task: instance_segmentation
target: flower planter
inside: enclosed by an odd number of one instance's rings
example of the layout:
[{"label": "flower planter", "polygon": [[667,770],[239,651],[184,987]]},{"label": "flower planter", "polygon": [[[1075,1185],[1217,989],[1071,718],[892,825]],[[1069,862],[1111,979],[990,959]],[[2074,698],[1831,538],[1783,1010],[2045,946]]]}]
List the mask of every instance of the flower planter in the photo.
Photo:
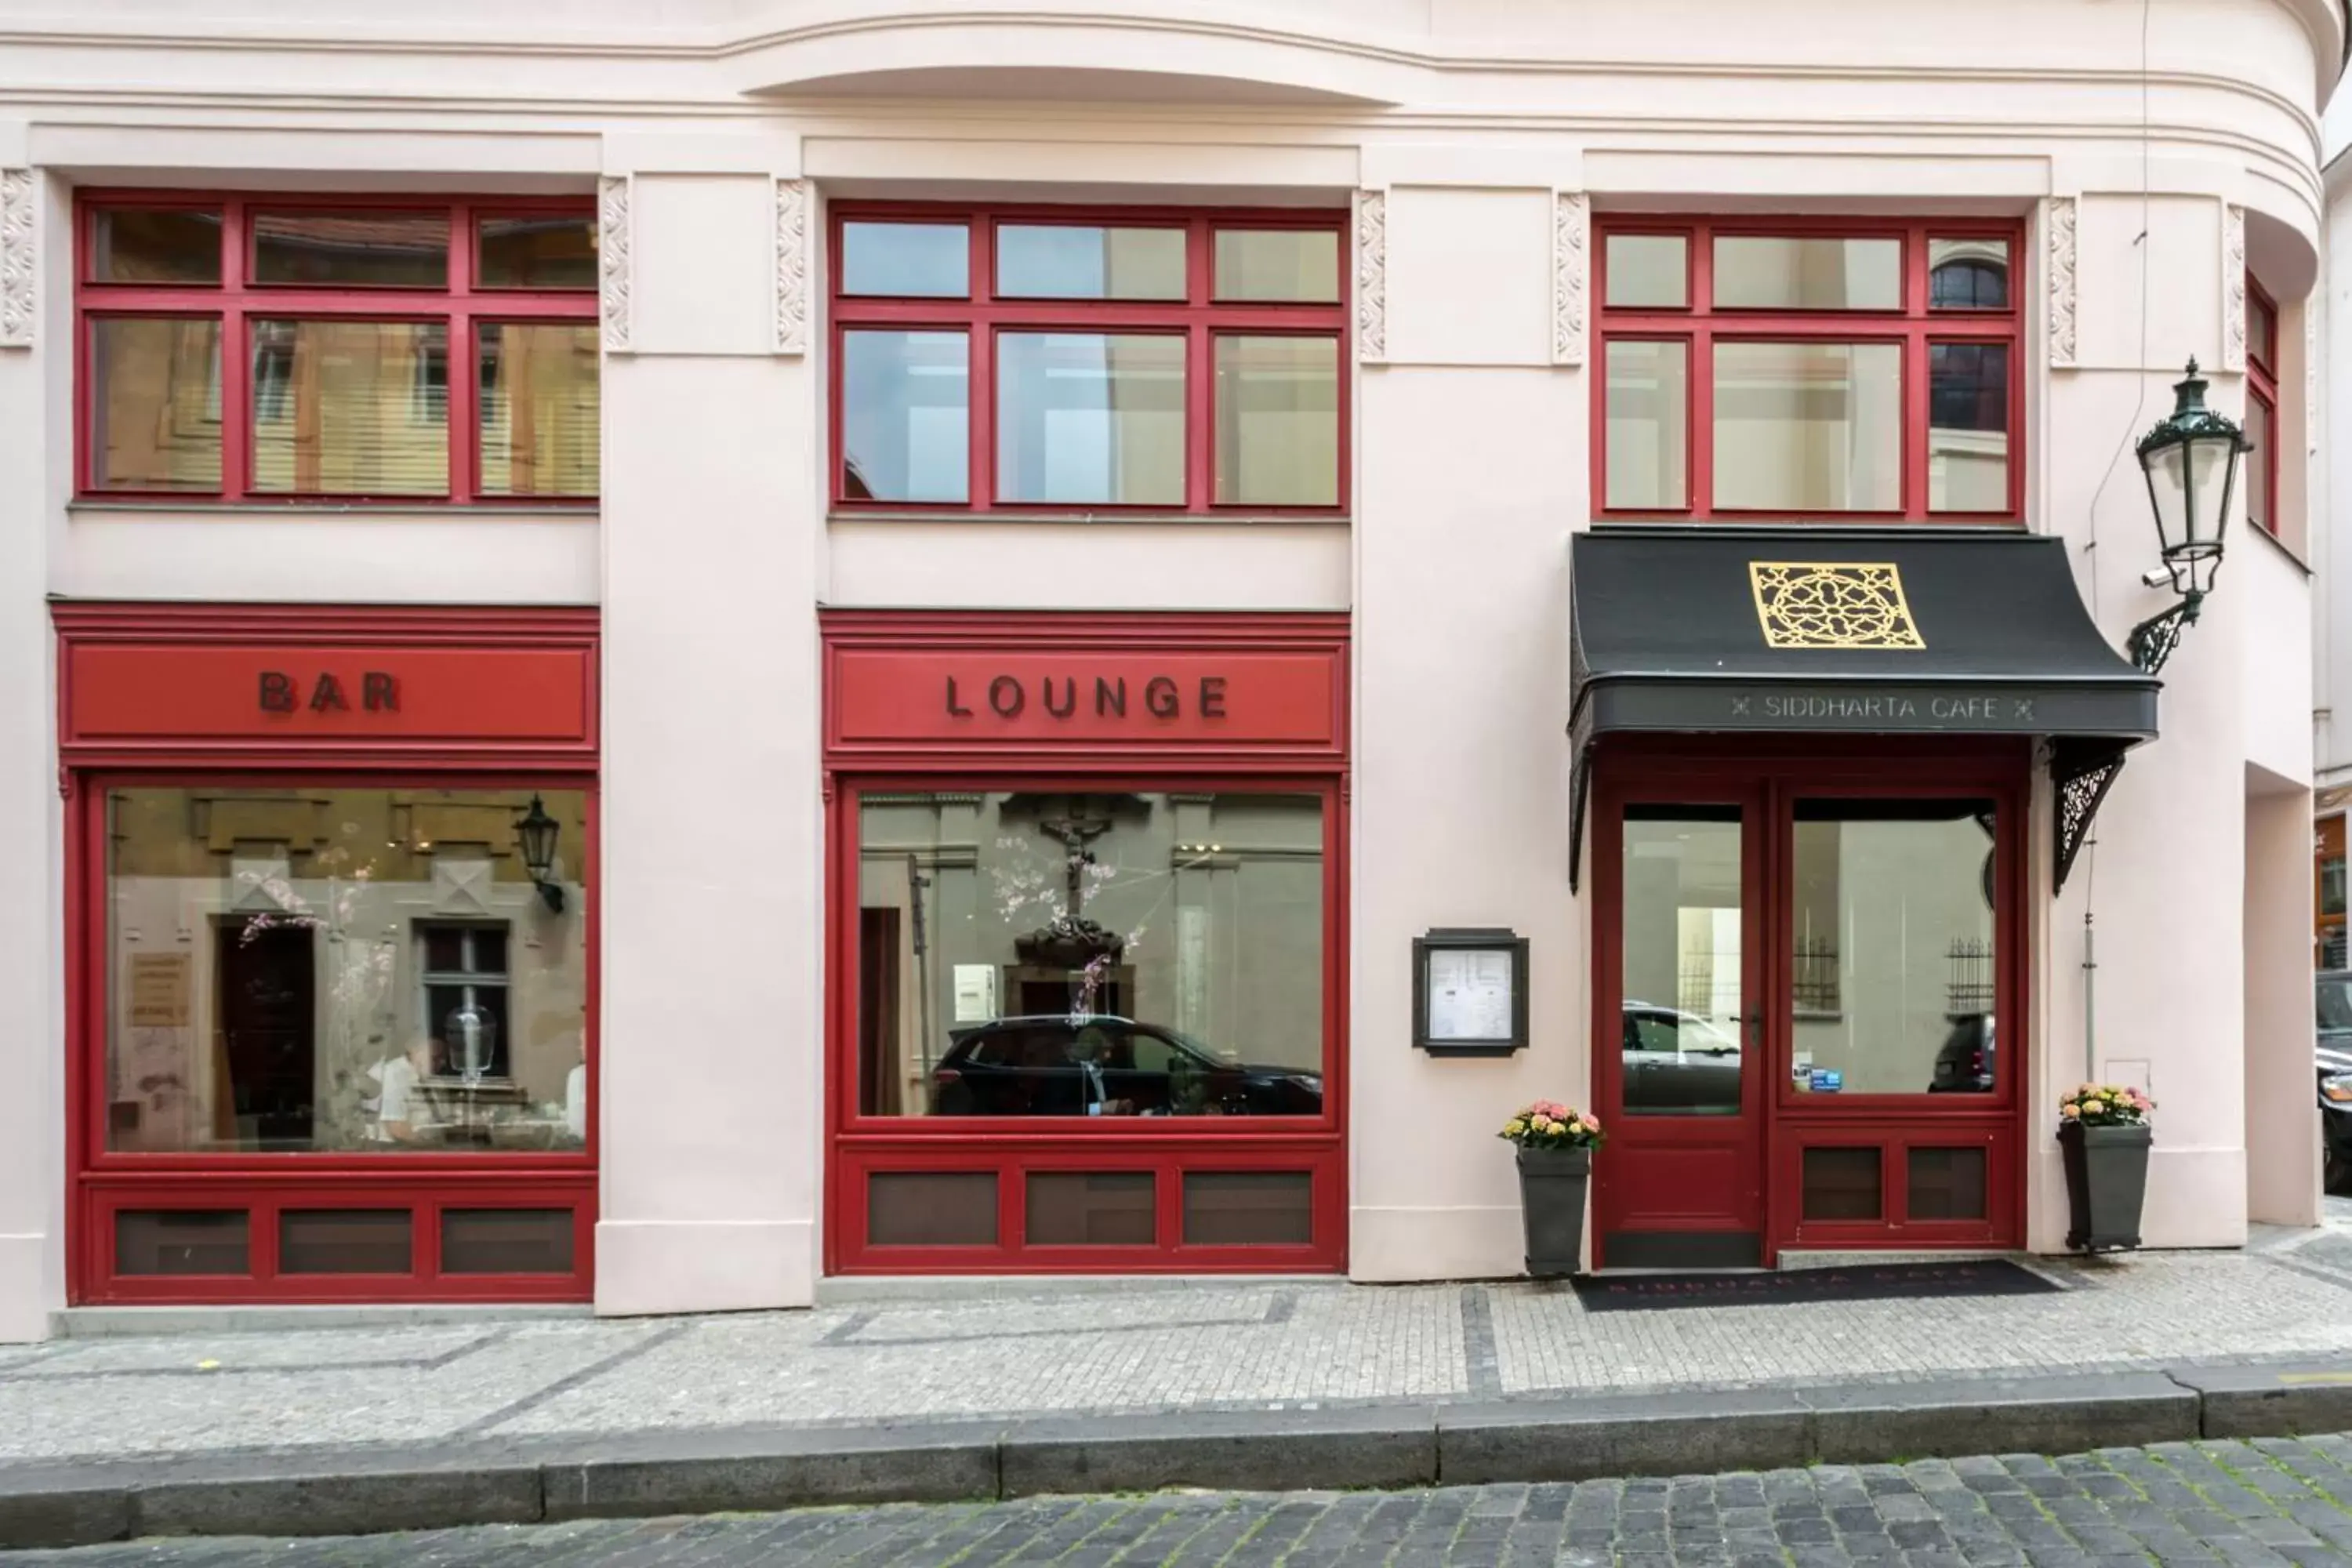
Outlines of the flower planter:
[{"label": "flower planter", "polygon": [[1517,1150],[1526,1245],[1526,1270],[1534,1279],[1562,1278],[1577,1273],[1580,1263],[1582,1231],[1591,1159],[1591,1148],[1542,1149],[1521,1146]]},{"label": "flower planter", "polygon": [[2140,1245],[2140,1222],[2152,1132],[2150,1126],[2087,1126],[2069,1123],[2059,1130],[2070,1207],[2069,1248],[2087,1252],[2135,1248]]}]

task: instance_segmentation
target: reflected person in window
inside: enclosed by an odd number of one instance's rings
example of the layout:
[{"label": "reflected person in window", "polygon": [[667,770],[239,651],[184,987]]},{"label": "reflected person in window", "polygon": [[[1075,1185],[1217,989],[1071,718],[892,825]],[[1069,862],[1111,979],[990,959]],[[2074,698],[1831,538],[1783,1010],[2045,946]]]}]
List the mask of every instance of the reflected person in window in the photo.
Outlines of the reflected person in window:
[{"label": "reflected person in window", "polygon": [[404,1056],[387,1058],[368,1069],[379,1085],[368,1140],[373,1142],[419,1145],[435,1141],[427,1135],[425,1118],[430,1110],[423,1091],[423,1082],[446,1064],[446,1047],[437,1038],[421,1035],[413,1041]]},{"label": "reflected person in window", "polygon": [[1079,1068],[1082,1083],[1081,1101],[1083,1115],[1095,1116],[1134,1114],[1135,1107],[1132,1100],[1109,1097],[1103,1067],[1109,1054],[1109,1039],[1101,1028],[1090,1026],[1078,1031],[1070,1047],[1070,1055]]}]

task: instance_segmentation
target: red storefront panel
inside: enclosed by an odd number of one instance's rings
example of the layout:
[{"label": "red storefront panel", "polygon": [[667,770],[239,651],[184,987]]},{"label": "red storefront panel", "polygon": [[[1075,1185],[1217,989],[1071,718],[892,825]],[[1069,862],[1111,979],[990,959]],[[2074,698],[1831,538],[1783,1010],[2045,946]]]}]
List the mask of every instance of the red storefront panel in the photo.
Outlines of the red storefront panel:
[{"label": "red storefront panel", "polygon": [[[596,1184],[597,931],[595,732],[597,618],[594,610],[466,611],[254,606],[58,605],[62,784],[67,799],[69,1298],[80,1303],[313,1302],[363,1300],[581,1300],[591,1295]],[[368,836],[315,807],[341,793],[496,822],[523,799],[568,797],[579,807],[579,831],[562,839],[569,901],[506,884],[541,919],[583,921],[513,933],[533,947],[552,937],[573,945],[578,985],[555,1005],[563,1018],[576,1006],[585,1123],[580,1136],[505,1145],[495,1136],[394,1151],[326,1141],[300,1149],[270,1148],[267,1137],[216,1138],[227,1112],[206,1113],[191,1142],[125,1141],[150,1083],[119,1084],[109,1040],[114,1026],[188,1037],[218,1066],[227,1018],[227,970],[215,973],[225,922],[246,919],[231,898],[215,892],[152,939],[149,971],[113,950],[111,858],[126,837],[110,805],[143,796],[311,811],[321,830],[373,853]],[[331,908],[295,905],[262,923],[306,952],[320,925],[334,942]],[[396,964],[392,992],[435,996],[420,930],[415,955]],[[448,929],[497,930],[485,908]],[[236,828],[215,823],[210,849],[220,857]],[[320,963],[320,995],[338,971]],[[297,1003],[293,1016],[330,1018]]]},{"label": "red storefront panel", "polygon": [[[838,1272],[1338,1270],[1345,1266],[1346,617],[1319,616],[898,615],[859,612],[825,616],[829,831],[828,1269]],[[992,792],[1129,794],[1157,789],[1196,799],[1276,793],[1319,811],[1320,965],[1300,982],[1319,993],[1323,1047],[1319,1113],[1230,1118],[876,1114],[860,1101],[860,1005],[875,989],[861,960],[861,803],[942,795],[977,801]]]}]

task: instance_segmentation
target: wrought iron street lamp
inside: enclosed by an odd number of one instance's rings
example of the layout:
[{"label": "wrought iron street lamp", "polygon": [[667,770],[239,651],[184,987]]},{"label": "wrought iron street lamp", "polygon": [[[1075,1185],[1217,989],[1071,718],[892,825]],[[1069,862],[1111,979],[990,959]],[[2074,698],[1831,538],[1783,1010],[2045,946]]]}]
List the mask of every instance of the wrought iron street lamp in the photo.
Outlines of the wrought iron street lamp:
[{"label": "wrought iron street lamp", "polygon": [[2239,425],[2204,405],[2207,384],[2192,357],[2184,380],[2176,384],[2176,409],[2141,439],[2137,447],[2159,534],[2163,566],[2147,576],[2151,585],[2167,581],[2182,602],[2134,627],[2127,647],[2134,664],[2151,674],[2159,669],[2189,626],[2196,623],[2224,552],[2226,526],[2242,457],[2253,449]]},{"label": "wrought iron street lamp", "polygon": [[541,797],[535,793],[527,812],[517,822],[516,828],[524,867],[550,911],[562,912],[564,907],[563,889],[551,879],[561,824],[545,811]]}]

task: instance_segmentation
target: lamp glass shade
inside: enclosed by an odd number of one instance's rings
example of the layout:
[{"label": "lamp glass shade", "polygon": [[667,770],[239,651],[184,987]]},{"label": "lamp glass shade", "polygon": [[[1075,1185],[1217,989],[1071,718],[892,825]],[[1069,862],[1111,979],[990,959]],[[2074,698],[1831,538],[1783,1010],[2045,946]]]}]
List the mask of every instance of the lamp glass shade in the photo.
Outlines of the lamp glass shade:
[{"label": "lamp glass shade", "polygon": [[535,881],[545,879],[552,870],[560,828],[559,821],[547,814],[540,797],[534,795],[528,811],[516,826],[520,853],[526,868]]},{"label": "lamp glass shade", "polygon": [[2178,591],[2201,594],[2209,588],[2224,548],[2224,536],[2241,458],[2249,447],[2238,425],[2203,405],[2205,385],[2191,361],[2188,377],[2176,387],[2179,402],[2171,416],[2149,432],[2137,447],[2165,564]]}]

